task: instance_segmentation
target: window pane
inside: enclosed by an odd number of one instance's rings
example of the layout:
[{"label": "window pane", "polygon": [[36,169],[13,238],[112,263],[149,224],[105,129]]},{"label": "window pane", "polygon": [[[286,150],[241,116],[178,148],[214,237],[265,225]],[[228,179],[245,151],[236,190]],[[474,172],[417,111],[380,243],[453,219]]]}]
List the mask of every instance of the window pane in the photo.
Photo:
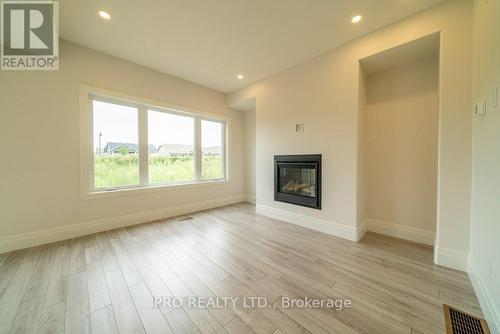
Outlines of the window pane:
[{"label": "window pane", "polygon": [[149,183],[158,183],[182,181],[194,179],[194,161],[193,157],[194,149],[194,118],[150,110],[148,112],[148,132],[149,154]]},{"label": "window pane", "polygon": [[224,159],[222,155],[223,131],[223,123],[203,120],[201,122],[202,161],[202,179],[219,179],[224,177],[223,168]]},{"label": "window pane", "polygon": [[139,184],[138,132],[138,111],[136,108],[97,101],[93,101],[93,123],[94,165],[94,188],[105,188],[129,185],[135,185]]}]

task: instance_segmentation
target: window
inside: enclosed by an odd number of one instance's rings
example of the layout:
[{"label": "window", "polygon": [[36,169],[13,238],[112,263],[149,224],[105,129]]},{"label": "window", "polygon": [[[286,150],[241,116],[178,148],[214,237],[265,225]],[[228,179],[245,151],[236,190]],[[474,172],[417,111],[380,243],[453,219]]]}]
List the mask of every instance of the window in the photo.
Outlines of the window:
[{"label": "window", "polygon": [[148,110],[148,134],[149,154],[149,183],[161,183],[191,180],[195,179],[194,158],[194,118],[163,112]]},{"label": "window", "polygon": [[224,165],[222,157],[223,141],[223,124],[219,122],[203,120],[201,122],[201,135],[202,157],[202,179],[218,179],[223,177],[224,173]]},{"label": "window", "polygon": [[139,184],[138,128],[138,112],[137,108],[93,100],[93,141],[94,145],[93,174],[94,188],[101,188],[118,187]]},{"label": "window", "polygon": [[83,191],[84,195],[91,193],[125,189],[156,187],[184,184],[193,184],[227,180],[227,163],[226,146],[227,120],[218,119],[211,115],[170,107],[157,102],[150,103],[137,101],[127,96],[85,86],[82,90],[82,101],[87,100],[88,104],[82,104],[82,133]]}]

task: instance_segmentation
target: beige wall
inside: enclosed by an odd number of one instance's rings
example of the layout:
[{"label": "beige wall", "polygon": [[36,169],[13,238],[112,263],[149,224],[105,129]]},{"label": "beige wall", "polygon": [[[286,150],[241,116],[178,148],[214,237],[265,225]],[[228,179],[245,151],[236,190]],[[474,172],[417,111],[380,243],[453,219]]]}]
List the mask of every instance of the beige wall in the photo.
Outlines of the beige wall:
[{"label": "beige wall", "polygon": [[[176,212],[199,202],[208,205],[243,195],[243,154],[244,146],[242,113],[227,108],[224,94],[166,75],[63,41],[61,46],[59,71],[1,71],[0,76],[0,140],[4,143],[0,187],[0,243],[21,242],[22,238],[11,237],[19,234],[53,228],[70,228],[77,225],[80,230],[89,231],[80,225],[90,221],[95,229],[107,222],[95,221],[99,219],[126,216],[121,220],[131,222],[142,219],[141,213],[155,213],[146,217],[159,216],[168,212],[167,208],[179,208]],[[226,184],[184,189],[168,190],[98,199],[84,200],[80,199],[79,104],[79,87],[81,83],[214,113],[228,115],[232,118],[230,136],[230,173],[232,181]],[[79,216],[70,216],[68,210],[73,207],[79,208]]]},{"label": "beige wall", "polygon": [[476,117],[473,122],[473,176],[472,201],[470,274],[483,309],[490,326],[497,329],[491,333],[500,333],[500,181],[500,104],[493,106],[493,96],[495,89],[500,89],[500,21],[498,15],[500,11],[500,0],[475,0],[474,8],[474,102],[486,100],[487,106],[487,113],[485,117]]},{"label": "beige wall", "polygon": [[436,228],[437,155],[438,119],[438,59],[433,57],[368,75],[367,80],[366,128],[367,218],[398,225],[425,230],[433,234]]},{"label": "beige wall", "polygon": [[[316,224],[352,235],[356,234],[359,214],[357,204],[359,185],[357,181],[358,175],[359,105],[359,60],[366,57],[424,36],[437,32],[441,33],[439,122],[438,195],[438,242],[436,262],[465,270],[469,248],[471,149],[471,108],[472,50],[472,3],[467,0],[449,1],[342,46],[316,58],[293,67],[236,92],[229,97],[228,102],[255,96],[257,100],[256,130],[257,144],[256,158],[257,162],[256,179],[257,205],[271,212],[286,212],[305,224]],[[323,211],[312,210],[273,201],[273,155],[285,153],[322,153],[324,166],[323,183]],[[299,122],[305,122],[305,134],[295,134],[294,125]]]},{"label": "beige wall", "polygon": [[253,202],[255,201],[256,192],[255,189],[255,171],[256,145],[255,140],[256,142],[255,132],[256,120],[255,118],[256,114],[256,110],[247,110],[243,111],[244,119],[244,127],[245,149],[244,151],[245,155],[245,190],[246,200]]}]

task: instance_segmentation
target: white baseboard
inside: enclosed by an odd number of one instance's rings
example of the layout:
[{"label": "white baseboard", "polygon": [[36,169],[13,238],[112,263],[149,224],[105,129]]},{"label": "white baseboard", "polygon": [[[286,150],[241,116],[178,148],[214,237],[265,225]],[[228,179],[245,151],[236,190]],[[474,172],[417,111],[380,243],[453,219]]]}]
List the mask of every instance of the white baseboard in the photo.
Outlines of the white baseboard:
[{"label": "white baseboard", "polygon": [[256,202],[256,197],[255,195],[247,194],[245,196],[245,201],[255,204]]},{"label": "white baseboard", "polygon": [[[426,230],[395,224],[385,222],[372,219],[368,219],[358,226],[358,240],[360,240],[365,233],[369,231],[419,243],[434,246],[435,236],[435,231]],[[435,247],[435,263],[442,266],[462,271],[467,271],[468,257],[468,253],[440,247]]]},{"label": "white baseboard", "polygon": [[123,227],[152,221],[212,208],[213,208],[245,201],[245,195],[238,195],[229,197],[214,199],[166,208],[100,219],[81,223],[57,227],[9,236],[0,238],[0,253],[39,245],[62,240]]},{"label": "white baseboard", "polygon": [[[289,223],[298,225],[345,239],[352,241],[359,241],[367,231],[370,231],[429,245],[434,245],[435,232],[431,231],[387,223],[369,219],[362,223],[356,228],[309,216],[290,212],[259,204],[256,204],[256,213]],[[436,247],[436,264],[458,270],[467,272],[468,253],[458,251],[450,249]]]},{"label": "white baseboard", "polygon": [[360,241],[366,233],[367,231],[368,233],[368,225],[366,221],[365,221],[358,225],[357,230],[357,234],[356,241]]},{"label": "white baseboard", "polygon": [[[366,219],[364,223],[357,228],[363,227],[365,231],[369,231],[391,236],[393,237],[411,241],[433,246],[435,237],[435,231],[431,231],[407,226],[385,222],[383,221],[372,219]],[[362,230],[359,234],[364,233]]]},{"label": "white baseboard", "polygon": [[468,269],[469,276],[475,291],[477,297],[491,333],[494,334],[500,334],[500,310],[497,309],[493,301],[493,297],[489,294],[487,289],[483,282],[483,281],[473,262],[470,262]]},{"label": "white baseboard", "polygon": [[279,220],[315,230],[349,240],[353,241],[357,241],[357,233],[356,228],[313,217],[286,211],[259,204],[256,204],[256,213],[263,215]]},{"label": "white baseboard", "polygon": [[468,253],[451,249],[440,247],[435,247],[435,263],[439,265],[458,270],[462,271],[467,272],[468,262]]}]

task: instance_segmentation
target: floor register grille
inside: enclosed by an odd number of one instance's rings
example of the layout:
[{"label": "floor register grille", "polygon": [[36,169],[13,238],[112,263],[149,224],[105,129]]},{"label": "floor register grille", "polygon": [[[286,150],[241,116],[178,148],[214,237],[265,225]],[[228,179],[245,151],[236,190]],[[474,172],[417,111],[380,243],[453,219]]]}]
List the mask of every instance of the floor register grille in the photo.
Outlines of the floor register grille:
[{"label": "floor register grille", "polygon": [[471,315],[463,312],[448,305],[443,305],[444,309],[446,326],[447,330],[447,334],[490,334],[486,321]]}]

